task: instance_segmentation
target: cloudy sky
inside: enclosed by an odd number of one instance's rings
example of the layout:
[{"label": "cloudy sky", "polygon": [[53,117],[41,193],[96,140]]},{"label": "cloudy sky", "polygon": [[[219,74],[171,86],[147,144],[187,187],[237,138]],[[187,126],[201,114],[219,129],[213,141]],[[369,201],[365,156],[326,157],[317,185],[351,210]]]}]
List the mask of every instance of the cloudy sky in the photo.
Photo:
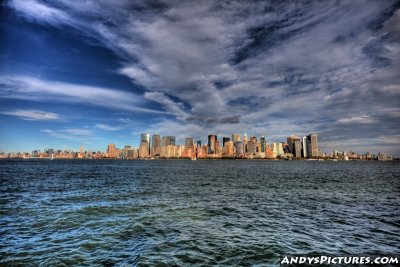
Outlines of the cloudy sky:
[{"label": "cloudy sky", "polygon": [[0,151],[28,151],[50,147],[76,149],[83,143],[85,149],[104,150],[110,141],[122,148],[125,144],[138,146],[140,132],[146,132],[177,136],[180,143],[186,135],[205,141],[208,134],[216,134],[220,137],[234,133],[253,135],[265,134],[268,142],[283,141],[291,134],[302,135],[312,132],[318,133],[321,150],[328,151],[333,149],[392,153],[400,155],[400,2],[395,0],[365,1],[216,1],[91,0],[81,1],[59,0],[10,0],[2,3],[0,20]]}]

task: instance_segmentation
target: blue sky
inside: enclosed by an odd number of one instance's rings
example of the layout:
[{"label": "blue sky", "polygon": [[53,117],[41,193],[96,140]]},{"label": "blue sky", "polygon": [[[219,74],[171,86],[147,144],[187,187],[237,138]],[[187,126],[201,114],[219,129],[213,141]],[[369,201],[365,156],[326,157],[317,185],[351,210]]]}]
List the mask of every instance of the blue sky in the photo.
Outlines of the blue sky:
[{"label": "blue sky", "polygon": [[87,149],[104,150],[110,141],[121,147],[128,145],[138,146],[139,133],[146,132],[177,136],[180,143],[186,135],[205,141],[207,135],[212,133],[222,137],[236,133],[260,136],[265,133],[268,142],[283,141],[291,134],[303,135],[317,131],[322,151],[354,149],[360,152],[384,152],[398,155],[400,146],[400,5],[398,1],[179,1],[66,1],[13,0],[2,3],[0,22],[0,151],[28,151],[47,148],[78,149],[81,144]]}]

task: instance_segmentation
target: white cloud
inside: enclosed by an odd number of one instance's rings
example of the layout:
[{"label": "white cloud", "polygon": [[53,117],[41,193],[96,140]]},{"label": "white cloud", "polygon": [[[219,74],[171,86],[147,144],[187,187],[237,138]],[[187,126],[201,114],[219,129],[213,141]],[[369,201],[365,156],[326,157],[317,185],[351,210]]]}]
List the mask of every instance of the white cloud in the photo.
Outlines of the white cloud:
[{"label": "white cloud", "polygon": [[142,107],[144,100],[142,96],[133,93],[106,88],[82,85],[53,81],[44,80],[26,76],[0,76],[2,80],[2,89],[0,92],[0,98],[19,99],[37,101],[49,101],[72,102],[82,102],[88,104],[106,107],[108,108],[124,110],[135,112],[144,112],[160,114],[165,112],[150,109]]},{"label": "white cloud", "polygon": [[121,129],[121,127],[112,126],[105,124],[97,124],[96,123],[95,128],[102,130],[109,131],[117,131]]},{"label": "white cloud", "polygon": [[40,121],[51,120],[56,120],[61,119],[59,115],[55,113],[32,109],[25,110],[21,109],[17,109],[17,110],[4,111],[0,111],[0,115],[1,114],[18,117],[21,119],[26,120],[36,120]]}]

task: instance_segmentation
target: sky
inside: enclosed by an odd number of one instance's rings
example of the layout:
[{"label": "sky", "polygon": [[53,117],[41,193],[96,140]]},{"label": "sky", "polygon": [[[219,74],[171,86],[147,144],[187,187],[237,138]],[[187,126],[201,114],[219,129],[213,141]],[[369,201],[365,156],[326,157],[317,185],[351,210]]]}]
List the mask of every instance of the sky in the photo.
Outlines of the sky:
[{"label": "sky", "polygon": [[219,139],[235,133],[259,136],[265,135],[268,143],[283,141],[292,134],[302,136],[313,132],[317,133],[321,150],[326,152],[334,150],[379,153],[400,154],[400,2],[392,0],[368,1],[216,1],[98,0],[75,1],[63,0],[9,0],[1,3],[0,26],[0,151],[7,152],[51,148],[78,150],[81,144],[88,150],[105,150],[108,143],[114,143],[118,148],[127,145],[138,146],[141,133],[175,135],[181,144],[187,135],[205,143],[208,134],[217,134]]}]

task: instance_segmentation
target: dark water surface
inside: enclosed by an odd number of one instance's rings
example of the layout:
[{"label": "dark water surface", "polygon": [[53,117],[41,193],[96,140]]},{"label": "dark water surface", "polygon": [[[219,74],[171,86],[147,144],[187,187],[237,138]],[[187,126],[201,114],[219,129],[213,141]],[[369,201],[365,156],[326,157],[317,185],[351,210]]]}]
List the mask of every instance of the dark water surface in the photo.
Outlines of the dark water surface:
[{"label": "dark water surface", "polygon": [[0,265],[43,266],[65,265],[130,266],[190,266],[194,265],[247,266],[277,265],[281,254],[315,253],[393,255],[400,255],[400,162],[336,162],[207,160],[189,161],[168,160],[160,161],[58,160],[1,160],[0,168]]}]

